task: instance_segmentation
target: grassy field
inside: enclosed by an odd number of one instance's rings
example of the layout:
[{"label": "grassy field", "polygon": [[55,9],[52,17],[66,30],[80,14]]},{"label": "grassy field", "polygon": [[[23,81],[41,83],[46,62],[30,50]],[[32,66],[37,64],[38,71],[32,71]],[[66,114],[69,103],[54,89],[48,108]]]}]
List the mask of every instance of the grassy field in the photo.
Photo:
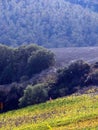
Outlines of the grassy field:
[{"label": "grassy field", "polygon": [[71,96],[54,100],[41,104],[24,108],[19,110],[8,112],[4,114],[0,114],[0,130],[98,130],[98,95],[88,94],[90,95],[83,94],[85,95],[75,96]]}]

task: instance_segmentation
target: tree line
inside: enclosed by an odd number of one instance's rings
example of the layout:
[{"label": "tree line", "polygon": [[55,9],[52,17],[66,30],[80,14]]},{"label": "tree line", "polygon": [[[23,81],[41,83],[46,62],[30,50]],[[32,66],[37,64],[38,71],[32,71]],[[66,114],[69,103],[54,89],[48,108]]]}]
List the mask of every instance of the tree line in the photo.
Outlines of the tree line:
[{"label": "tree line", "polygon": [[[44,69],[44,75],[38,71],[41,74],[37,74],[33,80],[31,80],[34,75],[31,76],[31,78],[24,78],[20,81],[22,82],[17,82],[17,80],[9,84],[3,84],[3,88],[1,85],[0,88],[0,101],[4,103],[4,107],[3,112],[6,111],[16,109],[23,107],[40,103],[48,101],[50,99],[57,99],[55,98],[66,96],[75,93],[84,88],[86,88],[89,86],[98,85],[98,62],[95,63],[90,65],[90,64],[81,60],[79,60],[71,63],[63,68],[60,68],[55,71],[55,73],[53,72],[45,71]],[[40,63],[36,62],[40,65],[38,66],[41,67],[41,61]],[[50,59],[48,58],[49,61],[51,61],[51,58]],[[46,64],[45,61],[44,64]],[[38,67],[36,70],[38,69],[39,71]],[[35,65],[34,68],[36,67]],[[42,78],[39,77],[41,76]],[[52,61],[51,63],[53,63]],[[53,54],[52,55],[53,57]],[[38,58],[38,55],[37,56]],[[54,58],[52,60],[55,58],[51,57]],[[43,66],[43,63],[42,64]],[[47,72],[49,73],[46,73]]]},{"label": "tree line", "polygon": [[48,68],[54,64],[54,54],[48,50],[44,48],[40,47],[36,45],[30,44],[32,45],[25,46],[21,46],[17,48],[13,48],[2,45],[0,45],[0,84],[9,84],[16,81],[17,82],[18,82],[24,79],[25,80],[30,79],[34,74],[39,73],[43,70]]}]

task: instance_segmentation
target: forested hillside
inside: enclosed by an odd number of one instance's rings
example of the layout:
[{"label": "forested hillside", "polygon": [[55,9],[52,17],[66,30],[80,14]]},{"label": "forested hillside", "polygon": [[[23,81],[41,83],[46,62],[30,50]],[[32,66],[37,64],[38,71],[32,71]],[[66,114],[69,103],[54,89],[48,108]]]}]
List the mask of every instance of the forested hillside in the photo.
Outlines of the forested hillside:
[{"label": "forested hillside", "polygon": [[98,12],[98,0],[66,0],[64,1],[68,1],[72,3],[81,5],[82,7],[91,9],[93,11]]},{"label": "forested hillside", "polygon": [[[94,46],[98,45],[98,13],[91,10],[91,8],[85,8],[84,9],[83,4],[74,4],[72,0],[28,0],[30,1],[26,0],[21,1],[17,0],[1,0],[0,5],[0,43],[15,46],[22,44],[34,43],[47,47],[52,47],[81,46]],[[92,2],[89,3],[92,5],[95,3],[97,4],[97,1]],[[84,0],[84,4],[85,2],[87,0]]]}]

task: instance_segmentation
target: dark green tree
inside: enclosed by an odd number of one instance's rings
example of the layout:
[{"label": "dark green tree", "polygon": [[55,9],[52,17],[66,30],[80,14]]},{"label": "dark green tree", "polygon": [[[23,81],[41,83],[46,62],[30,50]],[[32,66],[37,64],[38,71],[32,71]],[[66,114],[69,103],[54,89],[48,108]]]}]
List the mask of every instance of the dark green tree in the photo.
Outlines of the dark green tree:
[{"label": "dark green tree", "polygon": [[20,103],[19,104],[20,107],[24,107],[30,105],[32,105],[44,102],[48,99],[48,93],[46,88],[45,90],[45,85],[43,84],[38,84],[34,86],[28,85],[30,86],[26,86],[28,87],[24,90],[24,93],[23,98],[22,96],[19,100]]},{"label": "dark green tree", "polygon": [[49,67],[54,65],[55,62],[54,55],[51,51],[48,51],[44,49],[40,49],[42,50],[39,50],[34,53],[31,53],[33,54],[29,57],[28,61],[28,65],[29,75],[31,76],[33,74],[38,73],[45,69],[49,68]]}]

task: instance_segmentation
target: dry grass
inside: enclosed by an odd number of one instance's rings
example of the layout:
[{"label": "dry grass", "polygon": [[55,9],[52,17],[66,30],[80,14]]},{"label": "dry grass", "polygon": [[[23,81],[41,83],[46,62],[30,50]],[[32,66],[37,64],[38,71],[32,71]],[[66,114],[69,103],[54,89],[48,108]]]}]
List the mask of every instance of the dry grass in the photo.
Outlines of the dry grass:
[{"label": "dry grass", "polygon": [[76,96],[72,96],[59,99],[49,102],[51,101],[38,105],[32,106],[22,109],[15,111],[8,112],[4,114],[0,114],[0,130],[97,130],[98,128],[98,95],[92,96],[93,95],[84,94],[86,95]]}]

